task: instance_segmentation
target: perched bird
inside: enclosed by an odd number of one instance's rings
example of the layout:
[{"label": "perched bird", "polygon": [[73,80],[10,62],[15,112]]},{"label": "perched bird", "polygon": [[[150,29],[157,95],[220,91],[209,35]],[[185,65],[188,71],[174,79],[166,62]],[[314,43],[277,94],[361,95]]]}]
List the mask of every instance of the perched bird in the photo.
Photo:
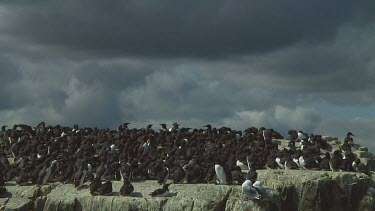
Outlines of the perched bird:
[{"label": "perched bird", "polygon": [[6,187],[2,186],[0,186],[0,196],[4,195],[8,192],[7,191]]},{"label": "perched bird", "polygon": [[263,182],[259,181],[256,181],[253,185],[253,186],[257,191],[260,195],[260,196],[265,197],[263,196],[267,197],[271,197],[272,195],[272,194],[269,190],[264,187],[263,186]]},{"label": "perched bird", "polygon": [[41,181],[38,183],[43,185],[47,183],[53,171],[53,169],[55,165],[57,162],[57,160],[53,160],[55,161],[52,161],[50,166],[44,170],[40,176],[41,176],[40,179],[42,179],[38,181]]},{"label": "perched bird", "polygon": [[169,168],[165,166],[162,166],[162,170],[157,173],[158,184],[159,183],[161,185],[166,184],[167,181],[169,176]]},{"label": "perched bird", "polygon": [[173,179],[173,183],[177,184],[178,183],[182,183],[186,176],[186,170],[181,167],[181,165],[177,165],[175,172],[174,170]]},{"label": "perched bird", "polygon": [[236,162],[236,166],[238,166],[243,170],[248,170],[249,169],[247,163],[240,160],[237,160]]},{"label": "perched bird", "polygon": [[325,155],[325,157],[323,157],[319,164],[320,169],[325,170],[330,170],[330,163],[331,157],[329,152],[326,152]]},{"label": "perched bird", "polygon": [[124,182],[121,188],[120,189],[120,195],[123,196],[128,196],[132,194],[134,190],[134,186],[130,183],[129,179],[125,177],[124,180]]},{"label": "perched bird", "polygon": [[164,197],[169,196],[170,193],[168,188],[170,184],[164,184],[162,188],[163,189],[157,189],[151,193],[150,192],[150,196],[155,197]]},{"label": "perched bird", "polygon": [[246,180],[242,185],[242,192],[246,198],[253,199],[260,199],[260,196],[256,189],[252,186],[252,182],[250,180]]},{"label": "perched bird", "polygon": [[346,137],[345,137],[344,141],[347,141],[351,146],[353,143],[354,142],[352,137],[350,137],[355,135],[351,132],[348,132]]},{"label": "perched bird", "polygon": [[89,190],[91,195],[99,195],[100,191],[100,189],[102,185],[100,178],[96,177],[93,182],[90,183]]},{"label": "perched bird", "polygon": [[101,195],[103,195],[108,196],[112,194],[113,190],[112,186],[112,182],[109,180],[108,180],[103,183],[105,184],[102,184],[99,190],[100,190],[99,193]]},{"label": "perched bird", "polygon": [[220,184],[227,184],[227,181],[226,174],[223,167],[220,165],[219,164],[215,164],[214,169],[215,167],[215,171],[217,178],[217,183]]},{"label": "perched bird", "polygon": [[253,183],[257,180],[258,174],[254,165],[252,165],[247,173],[246,178],[246,179],[251,181]]}]

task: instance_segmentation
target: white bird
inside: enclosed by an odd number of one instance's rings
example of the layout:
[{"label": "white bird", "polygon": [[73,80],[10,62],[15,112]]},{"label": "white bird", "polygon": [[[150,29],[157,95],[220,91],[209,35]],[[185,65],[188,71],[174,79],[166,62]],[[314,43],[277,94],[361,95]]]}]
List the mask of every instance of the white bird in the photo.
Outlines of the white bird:
[{"label": "white bird", "polygon": [[302,169],[307,169],[305,167],[305,163],[303,155],[301,155],[298,160],[299,162],[299,167]]},{"label": "white bird", "polygon": [[223,167],[221,165],[217,164],[215,164],[215,171],[217,178],[217,182],[220,184],[227,184],[226,178],[226,174]]},{"label": "white bird", "polygon": [[293,158],[293,162],[295,162],[300,169],[301,167],[301,166],[299,162],[299,159],[295,158]]},{"label": "white bird", "polygon": [[114,144],[113,143],[110,147],[110,153],[116,153],[114,152],[118,151],[117,146]]},{"label": "white bird", "polygon": [[281,163],[281,159],[278,157],[277,156],[275,160],[278,165],[278,166],[280,169],[284,169],[285,168],[283,164]]},{"label": "white bird", "polygon": [[261,181],[256,181],[253,185],[253,186],[261,196],[271,197],[272,195],[272,194],[267,188],[263,187],[263,182]]},{"label": "white bird", "polygon": [[239,160],[237,160],[236,163],[236,165],[240,167],[242,171],[243,170],[249,170],[248,165],[246,165],[242,162]]},{"label": "white bird", "polygon": [[305,134],[302,133],[302,131],[299,131],[298,134],[298,139],[302,141],[302,140],[306,138]]},{"label": "white bird", "polygon": [[254,199],[260,199],[260,196],[258,192],[253,186],[251,181],[250,180],[246,180],[242,185],[242,192],[247,198]]}]

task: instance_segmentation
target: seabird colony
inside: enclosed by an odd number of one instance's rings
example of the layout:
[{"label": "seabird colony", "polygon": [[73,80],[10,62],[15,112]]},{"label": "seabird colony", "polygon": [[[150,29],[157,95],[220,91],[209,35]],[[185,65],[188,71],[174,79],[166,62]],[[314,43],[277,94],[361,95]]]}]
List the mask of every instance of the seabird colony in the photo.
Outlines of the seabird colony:
[{"label": "seabird colony", "polygon": [[[330,151],[330,145],[319,135],[308,135],[300,131],[292,130],[288,131],[290,143],[289,147],[279,150],[277,143],[273,143],[271,139],[284,139],[280,134],[272,129],[250,127],[243,131],[237,131],[227,127],[215,128],[208,124],[202,129],[183,128],[175,122],[169,129],[166,124],[160,124],[161,129],[157,130],[152,129],[152,124],[140,129],[129,129],[129,123],[124,123],[115,130],[92,128],[80,128],[77,124],[72,127],[46,126],[43,121],[35,127],[23,124],[14,125],[11,129],[3,126],[0,133],[0,195],[6,193],[5,182],[14,181],[19,185],[34,184],[42,185],[51,182],[74,184],[77,189],[82,189],[85,183],[90,183],[89,190],[92,195],[112,195],[112,181],[121,179],[124,183],[119,191],[121,196],[129,196],[135,191],[131,181],[142,180],[156,180],[162,187],[149,194],[153,196],[167,196],[169,192],[167,181],[171,180],[175,183],[195,183],[242,184],[243,194],[251,198],[258,198],[270,194],[257,179],[257,169],[316,169],[338,171],[356,171],[368,174],[366,167],[351,151],[353,143],[352,132],[348,133],[340,150],[336,150],[321,157],[321,149]],[[295,146],[296,142],[301,142],[302,146],[298,150]],[[8,157],[14,157],[14,162],[10,163]],[[247,174],[241,171],[248,170]]]}]

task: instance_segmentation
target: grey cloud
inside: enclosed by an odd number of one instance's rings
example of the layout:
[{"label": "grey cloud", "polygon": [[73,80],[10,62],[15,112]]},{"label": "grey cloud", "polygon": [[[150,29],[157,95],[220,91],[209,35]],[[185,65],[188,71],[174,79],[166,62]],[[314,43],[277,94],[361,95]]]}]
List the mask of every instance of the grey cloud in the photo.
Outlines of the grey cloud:
[{"label": "grey cloud", "polygon": [[100,1],[43,1],[31,4],[5,4],[7,9],[13,13],[6,13],[7,24],[0,29],[2,33],[10,34],[28,42],[35,42],[45,45],[62,46],[104,56],[125,55],[131,55],[161,57],[211,57],[266,52],[281,48],[303,40],[315,43],[334,39],[337,28],[343,24],[355,19],[373,20],[373,13],[367,8],[374,8],[374,3],[370,1],[355,3],[351,1],[275,1],[271,0],[263,1],[216,1],[194,2],[188,1],[180,2],[172,1],[154,2],[132,1],[114,1],[104,3]]}]

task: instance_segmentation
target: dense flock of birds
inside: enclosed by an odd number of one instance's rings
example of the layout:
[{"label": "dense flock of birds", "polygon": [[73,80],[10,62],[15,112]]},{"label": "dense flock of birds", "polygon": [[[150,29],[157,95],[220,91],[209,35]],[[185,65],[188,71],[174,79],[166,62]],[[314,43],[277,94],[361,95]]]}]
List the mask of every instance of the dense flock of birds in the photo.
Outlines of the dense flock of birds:
[{"label": "dense flock of birds", "polygon": [[[43,121],[35,127],[23,124],[14,125],[11,129],[3,126],[0,133],[0,195],[6,193],[5,182],[14,181],[19,185],[26,185],[33,184],[42,185],[51,182],[72,183],[78,189],[83,189],[85,183],[89,184],[89,190],[92,195],[112,195],[112,181],[121,180],[125,182],[119,191],[121,196],[129,196],[135,190],[131,182],[138,180],[156,180],[162,187],[149,194],[153,196],[167,196],[169,192],[167,180],[172,180],[175,184],[186,183],[242,184],[242,190],[245,196],[258,199],[262,196],[267,196],[271,194],[257,179],[257,169],[315,169],[341,171],[356,171],[368,174],[366,167],[351,151],[353,143],[352,132],[348,133],[340,150],[336,150],[330,153],[330,145],[319,135],[308,135],[300,131],[292,130],[288,131],[289,147],[280,150],[273,139],[283,139],[282,135],[272,129],[250,127],[243,131],[237,131],[227,127],[215,128],[207,124],[203,129],[181,128],[179,124],[175,123],[169,128],[164,124],[160,124],[161,128],[157,130],[153,129],[151,124],[144,128],[131,129],[127,126],[131,123],[124,123],[116,129],[80,128],[77,124],[72,127],[46,126]],[[328,151],[321,158],[321,149]],[[296,142],[301,142],[301,148],[296,148]],[[9,158],[13,158],[14,162],[9,162]]]}]

